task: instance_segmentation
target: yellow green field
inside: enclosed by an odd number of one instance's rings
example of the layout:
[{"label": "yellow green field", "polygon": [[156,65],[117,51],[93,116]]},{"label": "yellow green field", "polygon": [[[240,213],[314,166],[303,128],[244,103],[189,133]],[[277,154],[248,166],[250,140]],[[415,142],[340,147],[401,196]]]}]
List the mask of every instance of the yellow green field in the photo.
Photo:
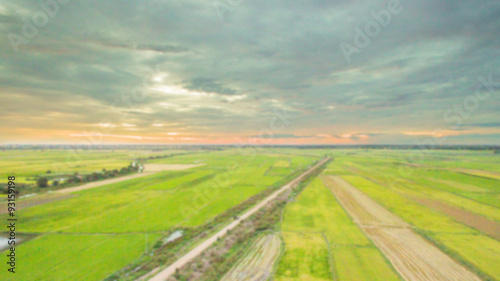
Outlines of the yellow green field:
[{"label": "yellow green field", "polygon": [[291,203],[285,210],[282,227],[282,233],[285,245],[285,252],[277,267],[275,278],[279,280],[334,280],[399,280],[398,276],[379,251],[356,225],[352,221],[320,179],[316,179],[299,195],[295,202]]}]

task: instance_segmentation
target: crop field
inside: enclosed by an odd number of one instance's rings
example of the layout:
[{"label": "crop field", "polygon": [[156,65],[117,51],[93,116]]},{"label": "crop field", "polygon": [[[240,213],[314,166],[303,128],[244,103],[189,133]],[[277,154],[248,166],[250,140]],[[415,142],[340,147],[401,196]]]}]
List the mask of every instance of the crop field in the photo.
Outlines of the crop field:
[{"label": "crop field", "polygon": [[476,276],[461,266],[437,248],[427,242],[410,229],[408,225],[398,217],[392,214],[363,193],[349,184],[341,178],[333,176],[324,178],[329,187],[356,222],[370,238],[382,251],[406,280],[424,280],[428,278],[436,280],[479,280]]},{"label": "crop field", "polygon": [[277,267],[275,280],[331,280],[335,277],[335,280],[399,280],[398,276],[384,258],[381,253],[352,221],[336,200],[332,193],[325,187],[321,180],[315,179],[301,194],[296,201],[289,205],[285,211],[282,228],[282,232],[286,248],[285,252]]},{"label": "crop field", "polygon": [[[498,265],[500,261],[500,182],[497,177],[500,161],[498,154],[482,151],[391,151],[355,149],[329,151],[336,158],[325,169],[321,177],[326,189],[318,180],[306,188],[295,202],[290,203],[285,210],[282,227],[285,251],[276,268],[275,280],[391,280],[487,280],[500,280]],[[417,153],[425,153],[418,164],[408,160]],[[373,271],[385,266],[374,266],[377,259],[388,268],[382,272]]]},{"label": "crop field", "polygon": [[[282,203],[283,213],[277,212],[271,229],[257,234],[251,247],[242,246],[232,263],[215,281],[245,280],[308,281],[332,280],[337,281],[407,280],[450,281],[500,280],[500,180],[496,177],[500,170],[500,155],[487,151],[429,151],[362,149],[295,149],[291,148],[245,149],[232,149],[212,151],[108,151],[90,152],[67,171],[83,173],[126,166],[132,160],[141,158],[143,166],[152,165],[157,168],[139,177],[89,188],[31,194],[18,200],[18,236],[29,238],[16,245],[19,265],[15,278],[5,270],[0,272],[0,280],[117,280],[131,280],[124,268],[134,270],[138,261],[155,256],[157,249],[170,245],[166,238],[174,232],[214,228],[206,233],[196,233],[193,244],[178,244],[181,249],[188,250],[202,242],[222,224],[213,224],[225,213],[223,225],[228,225],[253,204],[245,205],[236,212],[232,210],[247,200],[279,187],[327,155],[333,158],[310,184]],[[65,159],[62,151],[27,151],[17,159],[11,151],[0,153],[0,164],[6,176],[13,171],[23,179],[45,173],[50,159]],[[6,202],[1,202],[0,219],[7,221]],[[160,167],[178,167],[173,170],[164,170]]]},{"label": "crop field", "polygon": [[[497,171],[500,164],[500,156],[491,153],[466,151],[455,153],[443,151],[427,151],[421,162],[417,164],[413,163],[408,171],[408,156],[412,152],[396,151],[358,151],[347,155],[341,153],[333,165],[349,172],[338,174],[341,178],[374,200],[389,211],[407,223],[426,239],[432,242],[444,252],[460,263],[467,265],[468,269],[484,279],[493,280],[500,280],[500,271],[497,266],[500,260],[499,224],[500,182],[488,173]],[[485,173],[478,174],[464,173],[463,169],[484,169]]]},{"label": "crop field", "polygon": [[[16,275],[15,279],[5,271],[0,272],[0,280],[102,280],[137,259],[146,252],[159,240],[175,229],[193,227],[208,223],[212,218],[247,199],[272,186],[301,167],[305,168],[313,163],[318,157],[299,156],[288,168],[278,175],[265,175],[265,172],[277,162],[282,161],[289,163],[289,156],[270,154],[243,155],[233,151],[209,152],[154,159],[147,163],[164,164],[206,164],[189,169],[178,171],[164,171],[147,176],[71,193],[70,196],[51,193],[38,195],[24,200],[47,200],[41,204],[28,205],[20,211],[18,224],[22,226],[22,233],[30,233],[38,236],[18,246],[19,258],[28,270],[18,269],[23,273]],[[43,249],[50,249],[42,255]],[[2,220],[8,218],[4,213]],[[49,262],[40,262],[48,258]]]},{"label": "crop field", "polygon": [[37,175],[45,174],[50,170],[52,174],[61,173],[71,173],[78,172],[84,174],[102,170],[103,168],[109,170],[121,168],[128,165],[132,161],[137,158],[143,157],[158,156],[168,154],[186,153],[185,151],[173,150],[155,152],[143,150],[123,150],[111,151],[107,150],[99,151],[75,150],[24,150],[20,153],[19,151],[0,151],[0,176],[3,178],[9,175],[15,175],[19,183],[25,182],[29,183],[31,178]]}]

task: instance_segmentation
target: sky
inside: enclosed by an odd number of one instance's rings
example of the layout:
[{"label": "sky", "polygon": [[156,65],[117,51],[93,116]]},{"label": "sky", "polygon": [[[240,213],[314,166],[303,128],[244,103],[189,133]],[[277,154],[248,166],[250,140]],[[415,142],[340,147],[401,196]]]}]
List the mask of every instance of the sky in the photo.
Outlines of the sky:
[{"label": "sky", "polygon": [[500,144],[500,1],[424,0],[420,1],[402,0],[374,1],[267,0],[99,1],[67,0],[0,0],[0,144],[27,143],[64,143],[87,144],[132,143],[186,143],[351,144]]}]

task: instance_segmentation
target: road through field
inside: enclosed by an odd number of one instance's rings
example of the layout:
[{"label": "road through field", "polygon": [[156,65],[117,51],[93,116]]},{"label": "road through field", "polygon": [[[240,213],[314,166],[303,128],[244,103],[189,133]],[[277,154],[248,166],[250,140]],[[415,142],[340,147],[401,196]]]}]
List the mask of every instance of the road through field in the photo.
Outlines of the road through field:
[{"label": "road through field", "polygon": [[145,173],[140,173],[119,177],[110,179],[102,180],[85,184],[78,186],[62,189],[54,191],[56,193],[70,193],[79,191],[93,188],[105,185],[121,182],[123,181],[137,178],[147,176],[154,174],[155,173],[143,172]]},{"label": "road through field", "polygon": [[334,194],[338,200],[359,226],[385,255],[405,280],[410,281],[480,281],[481,279],[433,245],[414,232],[408,224],[387,210],[365,194],[338,176],[324,176],[323,179],[325,183]]},{"label": "road through field", "polygon": [[170,277],[174,273],[176,269],[181,267],[185,265],[213,244],[220,237],[224,236],[227,232],[235,227],[242,221],[249,217],[258,211],[268,203],[277,197],[281,193],[287,189],[288,189],[300,181],[304,177],[329,160],[329,158],[325,158],[302,174],[275,192],[270,195],[262,201],[245,213],[215,234],[206,240],[163,270],[155,276],[148,280],[153,281],[163,281]]},{"label": "road through field", "polygon": [[54,192],[61,193],[70,193],[106,185],[120,182],[141,177],[152,175],[159,172],[164,171],[175,171],[188,169],[204,165],[204,164],[189,165],[183,164],[144,164],[144,172],[121,177],[103,180],[89,183],[79,186],[57,190]]}]

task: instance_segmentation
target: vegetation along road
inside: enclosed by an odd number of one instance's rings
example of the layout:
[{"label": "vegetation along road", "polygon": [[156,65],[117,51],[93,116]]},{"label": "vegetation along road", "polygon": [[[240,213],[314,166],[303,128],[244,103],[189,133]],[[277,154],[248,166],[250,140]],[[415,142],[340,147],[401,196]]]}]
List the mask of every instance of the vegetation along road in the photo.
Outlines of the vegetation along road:
[{"label": "vegetation along road", "polygon": [[318,163],[289,183],[287,184],[277,191],[273,193],[261,202],[248,211],[239,218],[234,221],[225,227],[182,257],[149,280],[152,281],[163,281],[170,277],[173,273],[174,275],[176,269],[182,267],[209,247],[221,237],[225,234],[230,230],[237,226],[241,221],[249,217],[255,213],[272,200],[276,198],[282,192],[291,187],[297,183],[304,177],[322,165],[331,158],[325,158]]}]

